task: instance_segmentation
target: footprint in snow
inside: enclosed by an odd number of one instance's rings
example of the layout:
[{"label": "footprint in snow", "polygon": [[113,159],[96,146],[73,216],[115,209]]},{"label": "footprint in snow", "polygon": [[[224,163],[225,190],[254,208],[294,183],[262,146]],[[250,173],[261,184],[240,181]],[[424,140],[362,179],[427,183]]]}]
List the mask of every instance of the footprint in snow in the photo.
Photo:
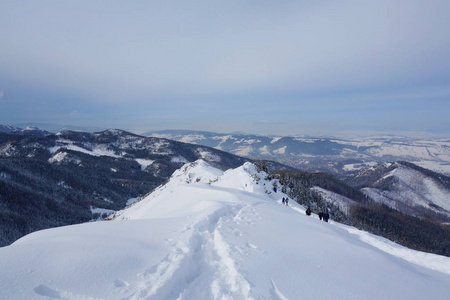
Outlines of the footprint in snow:
[{"label": "footprint in snow", "polygon": [[44,285],[39,285],[33,289],[36,294],[46,297],[57,299],[61,299],[61,297],[60,293]]},{"label": "footprint in snow", "polygon": [[118,279],[114,281],[114,286],[118,288],[121,288],[129,286],[129,283],[125,282],[126,281],[122,281]]},{"label": "footprint in snow", "polygon": [[244,236],[243,235],[243,233],[242,232],[238,230],[234,230],[233,233],[236,237]]},{"label": "footprint in snow", "polygon": [[258,249],[258,247],[248,242],[247,241],[247,246],[253,249]]}]

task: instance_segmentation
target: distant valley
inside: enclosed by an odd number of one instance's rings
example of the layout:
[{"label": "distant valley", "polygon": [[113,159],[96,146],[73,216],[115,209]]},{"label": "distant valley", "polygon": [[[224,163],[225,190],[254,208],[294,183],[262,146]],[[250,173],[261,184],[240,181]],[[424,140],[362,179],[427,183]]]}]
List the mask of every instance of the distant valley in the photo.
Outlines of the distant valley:
[{"label": "distant valley", "polygon": [[361,138],[347,139],[312,137],[281,137],[246,134],[226,134],[198,131],[173,130],[148,132],[144,135],[162,137],[174,140],[206,146],[222,150],[241,156],[257,159],[265,159],[274,160],[299,169],[311,172],[327,172],[343,178],[349,175],[355,175],[361,170],[379,164],[398,161],[408,161],[425,168],[444,174],[450,175],[450,139],[418,139],[396,136],[376,136]]}]

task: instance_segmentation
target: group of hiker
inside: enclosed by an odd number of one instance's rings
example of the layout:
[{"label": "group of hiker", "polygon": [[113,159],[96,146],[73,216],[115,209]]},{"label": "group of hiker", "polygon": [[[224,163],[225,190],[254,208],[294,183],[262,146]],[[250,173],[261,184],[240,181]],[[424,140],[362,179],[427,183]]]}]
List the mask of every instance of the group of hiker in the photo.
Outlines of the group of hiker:
[{"label": "group of hiker", "polygon": [[[329,213],[327,208],[324,208],[326,209],[322,212],[321,210],[318,214],[319,219],[324,221],[327,222],[328,222],[329,218]],[[312,212],[310,208],[308,207],[306,211],[306,215],[310,216]]]},{"label": "group of hiker", "polygon": [[[327,208],[326,207],[324,211],[320,211],[318,214],[319,219],[324,221],[327,222],[328,222],[330,216]],[[288,206],[289,198],[287,197],[283,197],[282,200],[282,204]],[[309,206],[306,210],[306,215],[310,216],[312,212]]]}]

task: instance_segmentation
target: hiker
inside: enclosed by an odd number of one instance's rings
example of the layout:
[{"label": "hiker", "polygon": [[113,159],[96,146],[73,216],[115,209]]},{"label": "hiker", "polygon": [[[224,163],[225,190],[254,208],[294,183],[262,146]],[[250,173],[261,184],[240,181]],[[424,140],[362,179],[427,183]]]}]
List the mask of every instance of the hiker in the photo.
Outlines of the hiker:
[{"label": "hiker", "polygon": [[306,215],[309,216],[311,215],[311,211],[309,207],[308,207],[306,211]]},{"label": "hiker", "polygon": [[283,206],[285,203],[285,198],[283,196],[282,201]]},{"label": "hiker", "polygon": [[287,207],[288,205],[289,197],[288,199],[288,196],[285,200],[285,203]]},{"label": "hiker", "polygon": [[325,208],[325,211],[323,215],[323,221],[328,222],[329,218],[329,215],[328,210],[329,209]]},{"label": "hiker", "polygon": [[321,210],[318,214],[320,220],[322,220],[323,214],[323,213]]}]

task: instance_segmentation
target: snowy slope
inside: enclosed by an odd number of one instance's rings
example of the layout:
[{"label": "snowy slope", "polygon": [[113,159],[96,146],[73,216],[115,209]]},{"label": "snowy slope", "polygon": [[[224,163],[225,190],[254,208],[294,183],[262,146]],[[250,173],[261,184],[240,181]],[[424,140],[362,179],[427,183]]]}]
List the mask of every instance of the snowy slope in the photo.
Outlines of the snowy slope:
[{"label": "snowy slope", "polygon": [[333,222],[327,223],[318,220],[316,216],[305,216],[303,207],[291,202],[289,207],[282,205],[280,199],[286,195],[272,192],[273,182],[265,181],[266,174],[257,172],[254,166],[248,163],[236,169],[222,172],[200,160],[175,172],[169,182],[117,214],[115,220],[63,227],[33,233],[0,250],[0,299],[446,299],[450,292],[450,258],[410,250],[378,237]]},{"label": "snowy slope", "polygon": [[326,202],[331,204],[337,207],[343,212],[347,214],[348,214],[351,207],[357,203],[355,201],[351,199],[341,195],[316,186],[315,186],[310,189],[318,193]]},{"label": "snowy slope", "polygon": [[[361,191],[376,201],[383,203],[395,209],[404,211],[408,208],[413,210],[424,209],[450,216],[450,190],[444,184],[428,174],[422,172],[402,163],[387,164],[391,167],[387,173],[381,173],[380,178],[369,187],[362,188]],[[375,167],[371,170],[366,171],[366,174],[376,171],[378,167]],[[383,185],[388,187],[382,188],[378,188]]]}]

